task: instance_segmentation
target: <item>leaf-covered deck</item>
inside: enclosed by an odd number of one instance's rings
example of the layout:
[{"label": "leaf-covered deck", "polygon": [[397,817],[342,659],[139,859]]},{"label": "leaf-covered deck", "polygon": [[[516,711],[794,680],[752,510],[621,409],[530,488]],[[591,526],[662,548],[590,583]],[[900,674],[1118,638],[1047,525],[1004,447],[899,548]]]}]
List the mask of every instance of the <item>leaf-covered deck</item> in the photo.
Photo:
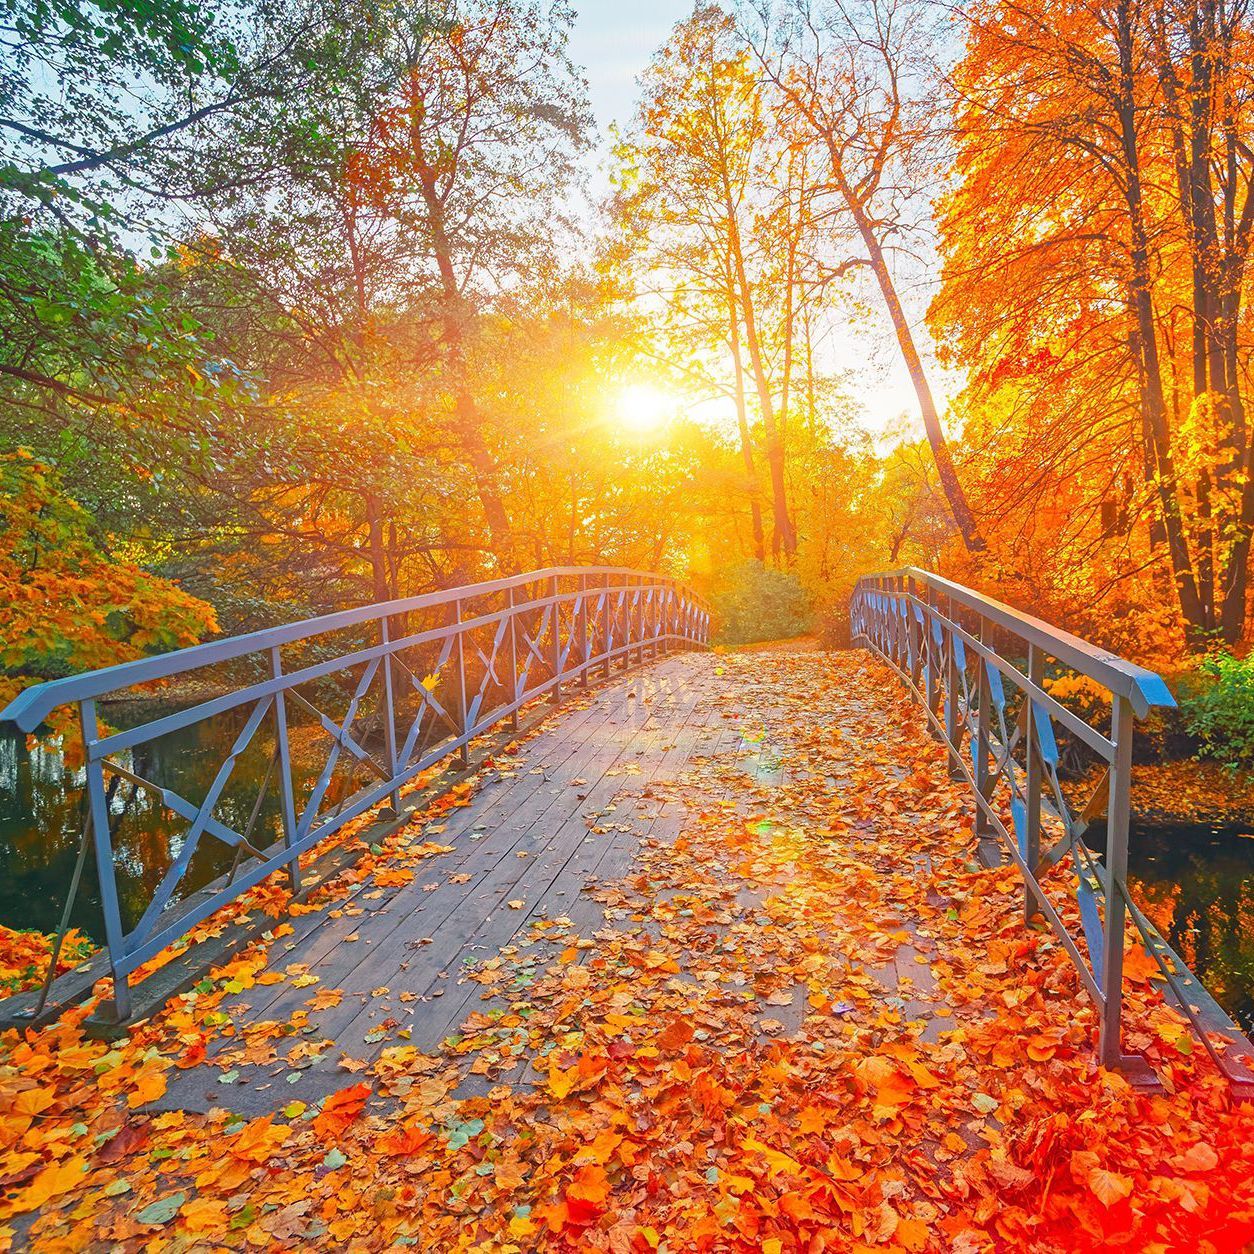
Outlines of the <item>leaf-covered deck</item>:
[{"label": "leaf-covered deck", "polygon": [[1017,873],[981,870],[972,859],[971,813],[937,746],[886,670],[859,654],[767,653],[676,657],[568,704],[559,717],[483,773],[461,804],[401,830],[361,876],[112,1048],[79,1040],[74,1022],[5,1048],[2,1176],[10,1221],[52,1247],[90,1242],[387,1247],[821,1250],[1172,1248],[1222,1230],[1232,1249],[1253,1235],[1254,1125],[1143,974],[1131,972],[1129,1043],[1146,1051],[1175,1092],[1149,1097],[1096,1065],[1094,1012],[1051,933],[1025,928]]},{"label": "leaf-covered deck", "polygon": [[[371,876],[331,906],[296,920],[293,930],[269,946],[269,968],[286,976],[270,985],[258,984],[222,1002],[235,1033],[213,1044],[208,1065],[183,1072],[166,1097],[195,1110],[217,1104],[251,1113],[322,1096],[340,1086],[353,1063],[376,1058],[399,1039],[424,1050],[437,1048],[481,1002],[483,987],[475,978],[484,963],[514,954],[534,963],[560,938],[593,934],[603,924],[602,906],[584,890],[627,874],[642,840],[672,840],[679,829],[681,808],[653,791],[688,769],[694,755],[733,751],[738,742],[717,702],[711,658],[690,656],[666,661],[582,698],[576,697],[536,735],[480,773],[474,788],[459,805],[426,825],[415,823],[394,842],[399,864]],[[308,1013],[308,1025],[291,1041],[274,1044],[263,1026]],[[236,1076],[226,1085],[217,1082],[227,1062]],[[281,1062],[294,1049],[300,1066],[288,1070]],[[244,1043],[251,1035],[262,1039],[252,1050]],[[311,1039],[327,1048],[310,1051]]]}]

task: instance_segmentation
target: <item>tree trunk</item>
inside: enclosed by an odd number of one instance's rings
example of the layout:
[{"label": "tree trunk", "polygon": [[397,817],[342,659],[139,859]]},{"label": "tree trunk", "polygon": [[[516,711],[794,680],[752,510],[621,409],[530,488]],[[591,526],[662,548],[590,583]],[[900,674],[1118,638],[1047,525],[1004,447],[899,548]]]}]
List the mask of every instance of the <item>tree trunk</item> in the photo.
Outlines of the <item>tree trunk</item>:
[{"label": "tree trunk", "polygon": [[985,551],[986,546],[957,474],[936,406],[908,320],[895,288],[895,283],[885,255],[866,214],[850,193],[847,202],[857,225],[886,305],[902,355],[911,378],[942,488],[956,524],[968,551],[975,553]]},{"label": "tree trunk", "polygon": [[734,200],[725,167],[722,172],[724,208],[727,215],[728,249],[732,270],[731,297],[739,305],[740,319],[743,323],[751,367],[763,422],[768,470],[772,490],[773,520],[772,548],[777,559],[781,555],[790,563],[796,552],[796,535],[788,512],[784,452],[758,335],[751,287],[748,281]]},{"label": "tree trunk", "polygon": [[447,234],[443,204],[438,193],[435,172],[425,154],[419,124],[422,106],[421,93],[415,89],[413,107],[415,111],[410,128],[411,145],[418,172],[417,182],[427,211],[432,250],[440,278],[442,301],[442,325],[453,387],[454,409],[454,429],[472,475],[489,530],[498,566],[507,573],[514,568],[514,538],[499,486],[499,471],[491,452],[484,441],[478,411],[468,382],[463,322],[464,305],[453,262],[451,245]]},{"label": "tree trunk", "polygon": [[365,499],[368,533],[368,549],[372,575],[372,587],[373,601],[377,603],[391,599],[387,552],[384,541],[384,523],[381,505],[378,496],[374,493],[368,493]]},{"label": "tree trunk", "polygon": [[1137,137],[1130,15],[1127,4],[1119,5],[1119,38],[1121,77],[1118,108],[1124,166],[1124,191],[1131,236],[1131,270],[1129,300],[1136,326],[1135,340],[1141,368],[1142,407],[1153,442],[1157,472],[1156,478],[1174,581],[1190,647],[1202,647],[1208,627],[1185,534],[1175,467],[1171,450],[1155,325],[1150,274],[1148,234],[1145,222]]},{"label": "tree trunk", "polygon": [[730,340],[734,367],[735,399],[742,454],[749,494],[755,557],[758,562],[765,562],[765,540],[757,474],[753,454],[747,412],[739,330],[734,291],[729,286]]}]

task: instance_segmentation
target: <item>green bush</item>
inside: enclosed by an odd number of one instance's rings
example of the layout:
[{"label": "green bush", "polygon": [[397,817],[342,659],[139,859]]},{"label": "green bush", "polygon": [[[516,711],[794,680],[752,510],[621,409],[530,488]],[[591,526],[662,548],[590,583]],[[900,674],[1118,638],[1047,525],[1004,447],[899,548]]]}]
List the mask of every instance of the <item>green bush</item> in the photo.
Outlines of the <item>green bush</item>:
[{"label": "green bush", "polygon": [[729,646],[794,637],[811,630],[812,618],[808,595],[795,574],[770,567],[752,559],[731,568],[716,580],[711,590],[711,601],[715,622],[716,641]]},{"label": "green bush", "polygon": [[1201,754],[1217,759],[1231,767],[1254,764],[1254,656],[1242,660],[1227,654],[1218,654],[1202,662],[1195,679],[1182,687],[1180,703],[1184,723],[1189,732],[1199,740]]}]

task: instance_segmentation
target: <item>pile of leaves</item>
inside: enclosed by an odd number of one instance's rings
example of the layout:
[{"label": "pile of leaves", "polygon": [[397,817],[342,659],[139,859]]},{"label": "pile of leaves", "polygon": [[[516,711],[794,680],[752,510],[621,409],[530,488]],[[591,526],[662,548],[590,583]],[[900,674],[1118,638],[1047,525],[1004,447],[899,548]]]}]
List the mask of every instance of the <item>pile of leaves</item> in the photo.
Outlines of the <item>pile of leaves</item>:
[{"label": "pile of leaves", "polygon": [[[940,751],[886,672],[858,655],[761,654],[692,660],[722,733],[716,748],[673,778],[635,784],[642,809],[681,802],[686,817],[676,838],[642,834],[640,856],[627,879],[598,885],[563,918],[537,918],[525,937],[470,970],[485,1000],[438,1053],[423,1053],[395,1028],[372,1060],[343,1059],[344,1084],[319,1103],[292,1102],[258,1118],[154,1110],[177,1068],[231,1066],[231,1050],[205,1064],[205,1043],[224,1034],[248,1052],[323,1050],[316,1017],[343,992],[319,986],[291,1020],[259,1023],[233,1019],[230,997],[259,983],[316,984],[305,972],[267,968],[262,946],[241,955],[118,1045],[84,1041],[79,1011],[49,1030],[4,1038],[0,1063],[0,1231],[47,1248],[328,1247],[464,1250],[597,1249],[617,1251],[1238,1250],[1254,1237],[1254,1108],[1238,1105],[1152,981],[1152,967],[1130,950],[1126,1047],[1145,1054],[1165,1088],[1147,1095],[1095,1062],[1096,1015],[1053,934],[1024,924],[1022,889],[1013,871],[983,871],[971,860],[971,812]],[[382,876],[443,851],[419,822],[369,862]]]},{"label": "pile of leaves", "polygon": [[[9,995],[38,986],[45,978],[54,941],[54,936],[36,931],[15,930],[0,925],[0,995]],[[90,956],[96,946],[76,929],[69,929],[58,954],[56,972],[60,974],[70,970]]]}]

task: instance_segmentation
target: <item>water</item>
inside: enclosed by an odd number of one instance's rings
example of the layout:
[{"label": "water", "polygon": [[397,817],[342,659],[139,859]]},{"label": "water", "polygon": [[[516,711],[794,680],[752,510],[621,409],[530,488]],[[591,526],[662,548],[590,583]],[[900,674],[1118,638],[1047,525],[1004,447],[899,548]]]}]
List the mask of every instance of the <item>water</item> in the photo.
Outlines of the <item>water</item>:
[{"label": "water", "polygon": [[1254,815],[1212,823],[1186,823],[1133,817],[1129,851],[1129,884],[1134,899],[1222,1006],[1249,1032],[1254,1030],[1254,819]]},{"label": "water", "polygon": [[[51,740],[28,746],[24,736],[0,735],[0,923],[12,928],[51,931],[57,927],[78,850],[82,823],[81,802],[84,774],[72,749],[68,755]],[[139,919],[166,870],[181,848],[187,821],[168,814],[152,790],[134,788],[123,780],[116,788],[111,805],[114,852],[121,912],[128,929]],[[246,709],[193,725],[118,756],[123,766],[199,805],[248,716]],[[214,815],[237,832],[245,830],[270,763],[274,739],[265,725],[238,759]],[[295,725],[290,728],[297,807],[326,758],[329,741],[316,727]],[[235,852],[211,835],[203,834],[175,896],[177,901],[229,870]],[[93,849],[87,862],[70,923],[97,941],[104,933]],[[277,778],[272,778],[257,818],[251,843],[263,848],[278,839],[281,829]],[[147,702],[108,708],[104,717],[118,730],[167,712]],[[359,783],[342,763],[322,804],[323,813]]]}]

